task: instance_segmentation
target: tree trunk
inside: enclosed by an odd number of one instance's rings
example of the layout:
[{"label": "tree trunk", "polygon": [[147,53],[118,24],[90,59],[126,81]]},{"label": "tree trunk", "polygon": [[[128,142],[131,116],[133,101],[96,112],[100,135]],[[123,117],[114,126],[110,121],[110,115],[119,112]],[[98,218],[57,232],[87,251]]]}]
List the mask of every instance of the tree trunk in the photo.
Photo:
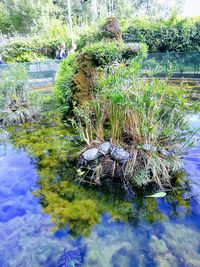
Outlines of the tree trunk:
[{"label": "tree trunk", "polygon": [[97,4],[97,0],[91,0],[91,12],[92,20],[95,24],[97,22],[98,18],[98,11]]},{"label": "tree trunk", "polygon": [[71,0],[67,0],[68,10],[68,15],[70,30],[70,34],[72,45],[74,42],[74,37],[72,24],[72,20],[71,7]]}]

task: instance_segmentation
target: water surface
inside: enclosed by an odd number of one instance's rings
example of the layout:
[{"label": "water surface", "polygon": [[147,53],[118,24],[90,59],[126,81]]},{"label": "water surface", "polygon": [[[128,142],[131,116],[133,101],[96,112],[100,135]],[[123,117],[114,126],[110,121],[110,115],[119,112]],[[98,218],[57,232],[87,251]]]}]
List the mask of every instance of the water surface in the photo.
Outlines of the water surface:
[{"label": "water surface", "polygon": [[[78,187],[68,183],[66,207],[73,210],[75,214],[63,214],[72,220],[72,225],[67,224],[65,228],[59,229],[62,223],[58,223],[56,231],[52,231],[53,224],[51,219],[55,217],[55,211],[43,209],[41,200],[37,197],[33,196],[32,191],[38,187],[37,180],[43,177],[42,184],[44,188],[55,186],[62,170],[62,182],[70,178],[70,174],[73,170],[65,169],[65,155],[61,153],[57,154],[60,140],[68,139],[64,132],[56,132],[56,126],[45,126],[37,131],[34,125],[22,131],[15,129],[17,134],[14,139],[7,139],[6,144],[0,146],[0,266],[5,267],[57,266],[58,261],[64,249],[68,251],[75,250],[80,253],[82,260],[82,266],[101,267],[164,266],[200,266],[200,142],[196,143],[184,156],[184,168],[188,176],[180,177],[175,186],[177,189],[169,193],[166,198],[158,199],[146,198],[144,195],[129,199],[122,195],[120,191],[115,195],[111,191],[110,195],[96,190]],[[196,114],[190,118],[192,128],[200,127],[200,115]],[[45,182],[45,176],[52,176],[52,184],[47,186]],[[26,149],[19,146],[25,147],[28,132],[30,145]],[[40,143],[36,142],[39,135],[42,139]],[[69,199],[69,194],[73,193],[74,199]],[[50,197],[55,197],[54,202],[58,201],[54,193]],[[197,131],[196,137],[200,136]],[[51,155],[54,155],[53,161]],[[30,134],[35,131],[34,135]]]}]

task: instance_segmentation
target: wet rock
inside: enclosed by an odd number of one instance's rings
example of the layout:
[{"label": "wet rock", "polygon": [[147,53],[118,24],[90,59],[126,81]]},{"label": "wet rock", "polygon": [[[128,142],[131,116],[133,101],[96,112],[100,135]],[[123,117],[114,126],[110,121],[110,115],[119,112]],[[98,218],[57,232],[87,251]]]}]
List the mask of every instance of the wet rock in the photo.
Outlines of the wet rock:
[{"label": "wet rock", "polygon": [[173,266],[174,267],[178,267],[178,261],[176,257],[171,253],[166,244],[164,240],[160,239],[159,239],[154,235],[151,236],[149,247],[150,246],[151,251],[154,256],[154,260],[156,264],[156,266],[163,267]]},{"label": "wet rock", "polygon": [[109,142],[105,142],[101,144],[98,149],[99,153],[101,153],[103,155],[107,155],[111,150],[111,143]]},{"label": "wet rock", "polygon": [[129,152],[128,152],[122,148],[120,147],[116,147],[112,150],[111,155],[111,157],[118,162],[122,164],[123,164],[128,161],[128,160],[130,156]]},{"label": "wet rock", "polygon": [[79,267],[81,266],[82,258],[81,260],[81,255],[79,251],[80,250],[70,250],[68,251],[65,249],[62,254],[58,262],[58,267],[69,267],[74,266]]}]

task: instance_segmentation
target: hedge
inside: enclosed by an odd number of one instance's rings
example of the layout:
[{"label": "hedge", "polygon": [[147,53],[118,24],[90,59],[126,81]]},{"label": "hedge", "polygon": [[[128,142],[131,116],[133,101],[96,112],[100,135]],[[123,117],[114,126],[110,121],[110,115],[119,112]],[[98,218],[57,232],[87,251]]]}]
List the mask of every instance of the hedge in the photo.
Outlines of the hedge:
[{"label": "hedge", "polygon": [[[172,17],[168,19],[153,20],[155,21],[139,18],[125,23],[123,22],[121,23],[126,25],[123,29],[123,39],[126,43],[130,42],[133,43],[138,42],[147,44],[149,53],[172,52],[181,52],[196,51],[200,51],[200,17],[193,19],[177,19],[176,17]],[[81,49],[90,43],[96,42],[101,39],[101,32],[94,32],[87,35],[83,35],[79,37],[78,44],[78,48]]]}]

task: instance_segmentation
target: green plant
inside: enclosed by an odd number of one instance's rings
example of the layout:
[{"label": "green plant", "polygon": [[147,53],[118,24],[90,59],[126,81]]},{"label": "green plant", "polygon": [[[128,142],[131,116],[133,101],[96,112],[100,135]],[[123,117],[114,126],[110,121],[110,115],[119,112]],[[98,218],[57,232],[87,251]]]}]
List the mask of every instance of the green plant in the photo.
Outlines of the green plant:
[{"label": "green plant", "polygon": [[76,70],[78,63],[77,65],[76,58],[76,54],[70,54],[66,59],[62,61],[59,67],[59,70],[58,75],[56,81],[55,89],[54,93],[60,104],[60,108],[63,113],[66,113],[72,109],[73,95],[73,83],[72,78]]},{"label": "green plant", "polygon": [[29,92],[28,83],[28,75],[27,71],[24,66],[18,65],[14,65],[1,70],[0,93],[0,118],[3,125],[7,125],[18,124],[33,120],[39,113],[39,105],[37,97],[33,93]]},{"label": "green plant", "polygon": [[114,61],[120,61],[122,57],[120,47],[121,46],[112,42],[108,43],[102,42],[98,42],[100,43],[95,43],[83,49],[83,52],[89,55],[93,58],[94,62],[97,66],[105,66],[108,64],[109,64]]},{"label": "green plant", "polygon": [[[187,103],[187,93],[183,90],[168,84],[168,81],[160,81],[156,78],[152,78],[148,81],[142,80],[141,75],[140,58],[137,58],[124,67],[122,63],[112,66],[105,70],[105,74],[99,82],[99,86],[95,101],[100,103],[101,111],[92,108],[92,105],[88,105],[87,118],[87,124],[83,121],[79,121],[82,127],[82,131],[86,130],[85,126],[90,125],[91,138],[87,145],[92,145],[99,141],[96,130],[98,121],[101,121],[101,132],[105,133],[101,135],[111,138],[113,144],[122,146],[128,150],[132,156],[125,165],[122,172],[124,181],[126,185],[136,185],[140,186],[148,184],[150,182],[154,182],[161,188],[169,186],[171,177],[180,169],[181,165],[180,156],[185,148],[190,146],[190,142],[186,115],[189,110],[189,106]],[[98,177],[104,174],[105,168],[103,160],[97,166],[101,171]],[[114,164],[111,169],[114,174]]]}]

